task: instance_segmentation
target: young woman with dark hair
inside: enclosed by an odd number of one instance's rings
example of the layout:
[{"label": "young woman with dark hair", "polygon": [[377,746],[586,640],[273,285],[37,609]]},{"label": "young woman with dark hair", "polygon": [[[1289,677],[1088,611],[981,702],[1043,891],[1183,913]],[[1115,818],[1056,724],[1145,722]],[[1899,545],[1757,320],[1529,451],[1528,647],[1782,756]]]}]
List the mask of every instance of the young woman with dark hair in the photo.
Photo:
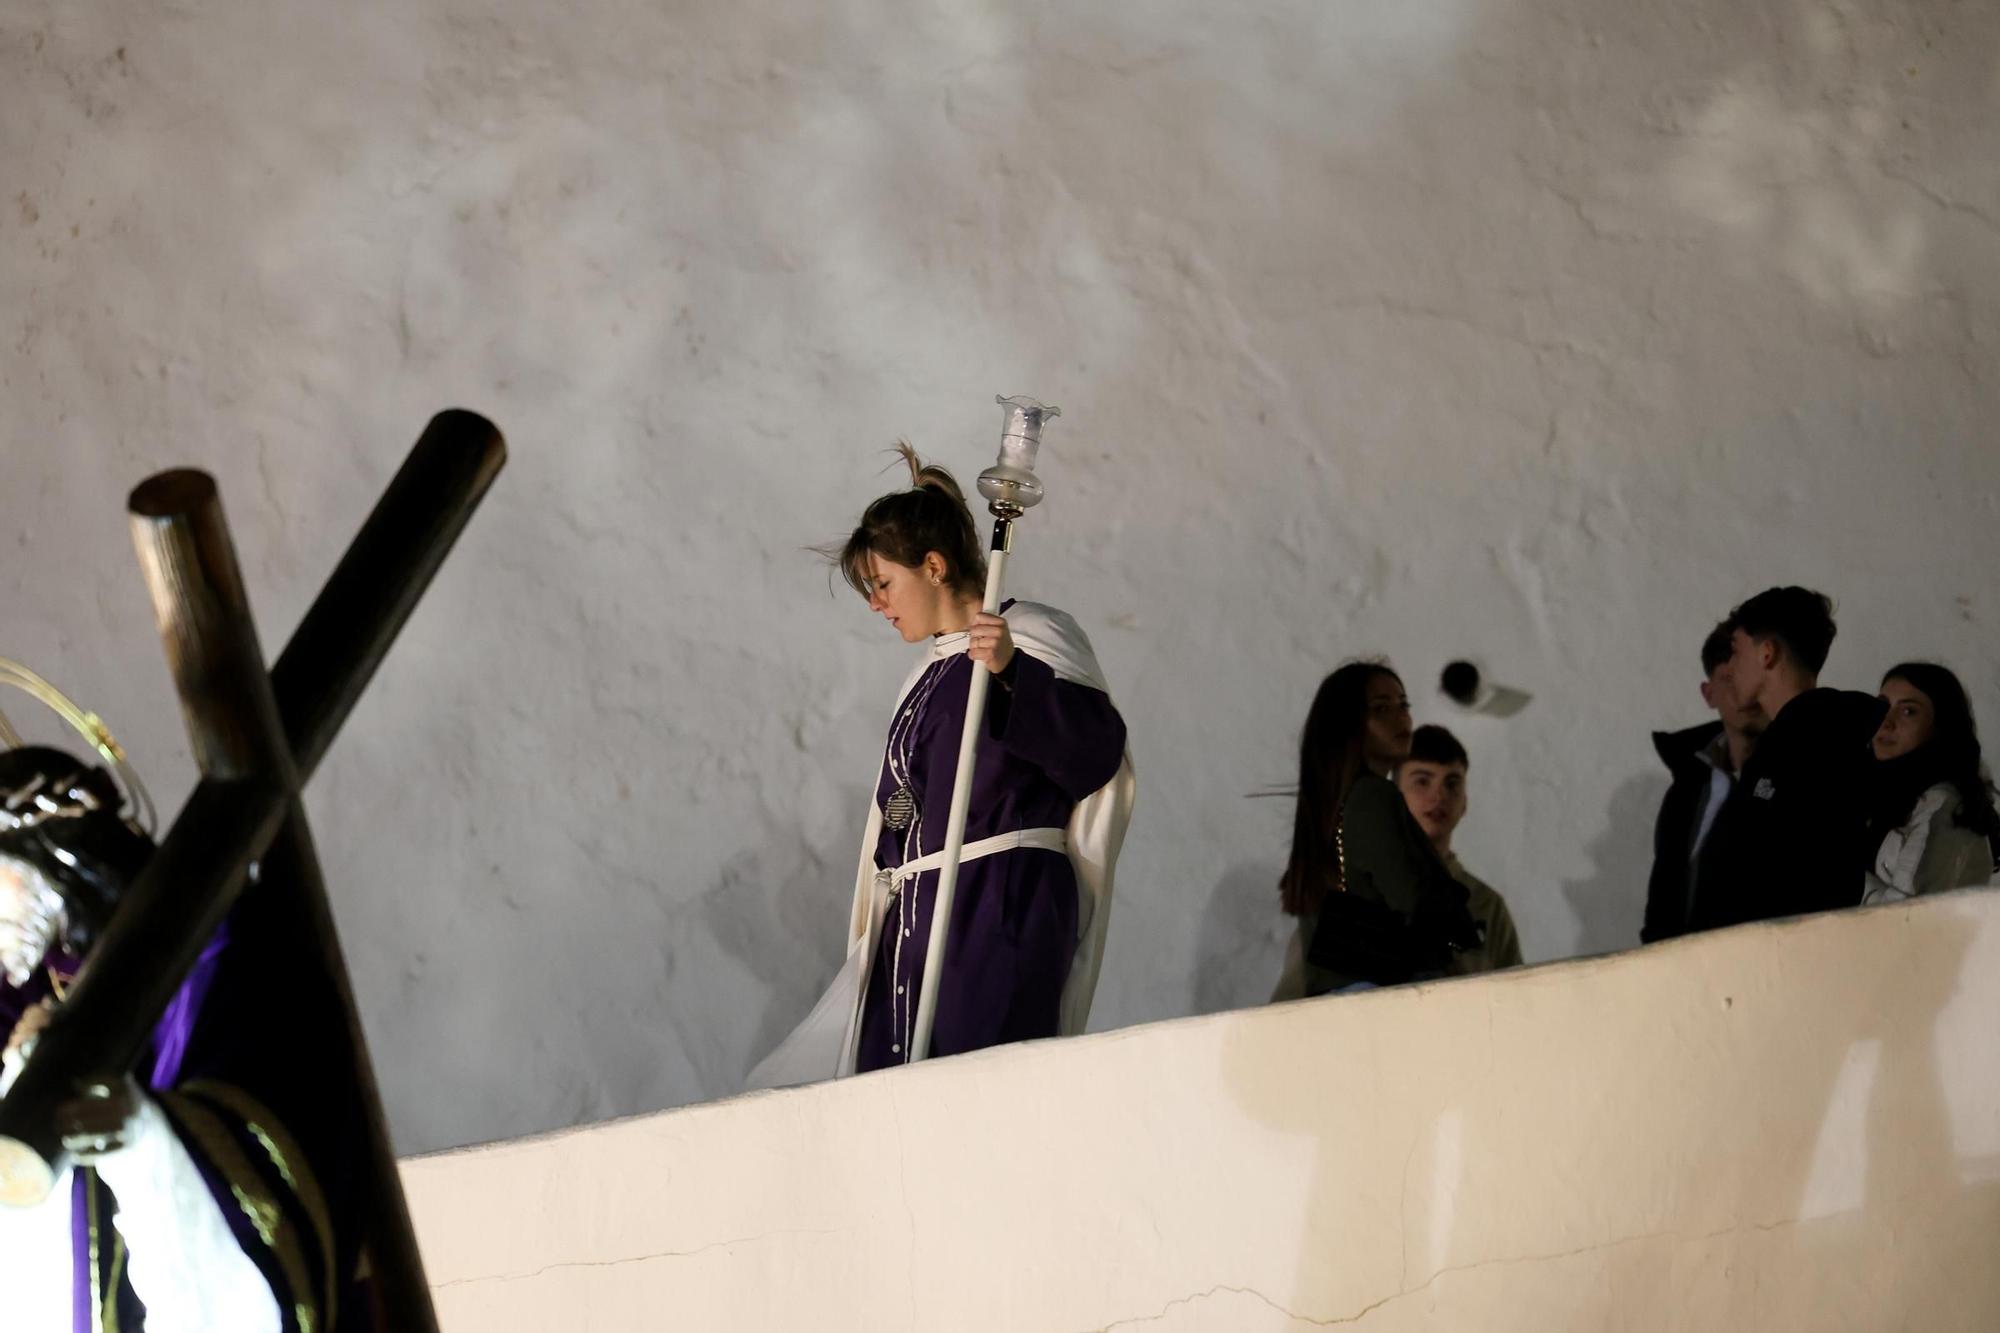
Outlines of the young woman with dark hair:
[{"label": "young woman with dark hair", "polygon": [[1880,696],[1890,707],[1871,744],[1876,760],[1869,823],[1871,857],[1863,902],[1873,904],[1992,882],[1999,821],[1990,787],[1981,767],[1981,752],[1969,699],[1957,676],[1941,665],[1911,661],[1892,668],[1883,678]]},{"label": "young woman with dark hair", "polygon": [[913,485],[875,500],[834,558],[850,585],[908,642],[928,645],[893,712],[867,821],[849,927],[847,965],[806,1022],[751,1075],[751,1086],[775,1086],[908,1063],[972,671],[993,672],[971,784],[971,799],[929,1055],[948,1055],[1020,1040],[1082,1031],[1101,958],[1112,873],[1133,798],[1125,728],[1084,633],[1063,611],[1012,601],[997,615],[982,613],[985,565],[970,512],[954,479],[901,446]]},{"label": "young woman with dark hair", "polygon": [[1413,727],[1401,678],[1383,662],[1358,661],[1343,665],[1323,681],[1311,706],[1301,741],[1299,785],[1290,858],[1279,885],[1283,910],[1299,920],[1273,1000],[1295,999],[1368,984],[1390,984],[1446,973],[1455,950],[1477,947],[1480,938],[1467,910],[1467,891],[1450,875],[1388,775],[1409,755]]}]

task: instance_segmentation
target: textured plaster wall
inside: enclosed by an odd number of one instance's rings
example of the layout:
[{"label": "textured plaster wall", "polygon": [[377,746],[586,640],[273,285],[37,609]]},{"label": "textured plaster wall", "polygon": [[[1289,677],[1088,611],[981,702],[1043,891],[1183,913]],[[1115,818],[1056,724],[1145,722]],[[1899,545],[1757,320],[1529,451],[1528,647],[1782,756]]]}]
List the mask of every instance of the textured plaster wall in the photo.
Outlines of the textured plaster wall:
[{"label": "textured plaster wall", "polygon": [[457,403],[495,417],[515,458],[309,793],[400,1144],[424,1150],[723,1095],[804,1009],[835,961],[859,819],[886,706],[909,652],[829,581],[803,548],[836,536],[886,483],[880,450],[900,434],[968,474],[993,457],[997,390],[1060,402],[1044,465],[1052,498],[1024,529],[1014,587],[1073,610],[1092,631],[1130,721],[1142,782],[1096,1015],[1100,1028],[1245,1004],[1267,994],[1283,934],[1272,904],[1289,812],[1245,793],[1289,780],[1297,727],[1319,676],[1346,655],[1390,653],[1433,718],[1438,667],[1463,653],[1536,698],[1516,719],[1463,721],[1475,763],[1465,859],[1510,895],[1532,959],[1619,948],[1634,941],[1658,774],[1647,730],[1698,721],[1696,645],[1730,602],[1772,580],[1808,579],[1842,600],[1832,680],[1865,687],[1896,657],[1934,654],[1964,670],[1990,723],[2000,721],[1995,341],[2000,339],[2000,10],[1988,3],[1495,0],[1216,4],[178,4],[133,7],[4,0],[0,18],[0,647],[57,677],[113,721],[172,808],[192,771],[122,521],[124,491],[153,468],[190,462],[218,472],[273,653],[431,411]]},{"label": "textured plaster wall", "polygon": [[2000,1274],[1991,1262],[2000,1191],[2000,895],[1974,892],[1901,908],[1747,928],[1640,953],[1442,985],[1315,1001],[1038,1045],[406,1163],[404,1173],[445,1333],[669,1329],[982,1330],[1521,1330],[1989,1330],[2000,1325]]}]

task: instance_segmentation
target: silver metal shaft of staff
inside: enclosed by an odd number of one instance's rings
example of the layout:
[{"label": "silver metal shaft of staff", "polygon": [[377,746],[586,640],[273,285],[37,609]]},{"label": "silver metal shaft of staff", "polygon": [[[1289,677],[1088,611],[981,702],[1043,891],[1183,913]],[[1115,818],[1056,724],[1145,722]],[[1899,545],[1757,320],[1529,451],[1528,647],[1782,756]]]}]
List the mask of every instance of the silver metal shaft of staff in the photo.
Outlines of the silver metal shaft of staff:
[{"label": "silver metal shaft of staff", "polygon": [[[938,991],[945,965],[946,942],[964,842],[975,763],[991,672],[976,663],[971,674],[966,712],[954,780],[924,968],[908,1059],[921,1060],[929,1056]],[[1060,414],[1060,410],[1026,397],[995,397],[1004,413],[999,461],[980,475],[977,486],[995,520],[982,610],[989,615],[1000,611],[1006,560],[1012,549],[1014,522],[1044,497],[1041,483],[1034,471],[1043,422]]]}]

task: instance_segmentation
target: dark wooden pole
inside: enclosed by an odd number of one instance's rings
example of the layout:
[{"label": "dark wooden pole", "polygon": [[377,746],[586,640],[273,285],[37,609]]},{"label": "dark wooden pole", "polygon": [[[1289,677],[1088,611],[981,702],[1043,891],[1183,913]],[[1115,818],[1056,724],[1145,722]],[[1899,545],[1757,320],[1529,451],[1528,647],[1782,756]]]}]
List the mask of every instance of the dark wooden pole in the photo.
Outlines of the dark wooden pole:
[{"label": "dark wooden pole", "polygon": [[292,796],[283,822],[261,861],[259,892],[284,892],[307,918],[323,954],[317,961],[337,989],[348,1024],[350,1057],[329,1052],[330,1058],[350,1058],[361,1095],[366,1167],[371,1177],[364,1217],[382,1303],[397,1329],[434,1333],[436,1324],[358,1016],[299,794],[300,776],[283,730],[277,698],[263,663],[236,558],[214,482],[203,473],[176,471],[151,478],[132,493],[131,527],[198,762],[207,778],[259,778]]},{"label": "dark wooden pole", "polygon": [[496,426],[472,412],[451,409],[434,417],[337,566],[270,672],[292,757],[302,780],[309,780],[343,722],[504,463],[506,446]]},{"label": "dark wooden pole", "polygon": [[231,539],[213,478],[203,472],[177,469],[152,476],[132,492],[129,505],[131,532],[198,766],[205,778],[262,780],[295,792],[299,784],[279,716]]}]

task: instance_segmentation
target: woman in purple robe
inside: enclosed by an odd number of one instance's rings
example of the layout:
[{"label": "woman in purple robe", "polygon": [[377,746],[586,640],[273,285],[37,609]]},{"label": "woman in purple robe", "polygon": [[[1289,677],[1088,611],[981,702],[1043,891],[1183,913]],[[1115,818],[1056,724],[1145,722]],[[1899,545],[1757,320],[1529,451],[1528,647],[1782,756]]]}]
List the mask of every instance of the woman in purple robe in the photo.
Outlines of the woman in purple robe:
[{"label": "woman in purple robe", "polygon": [[[1125,725],[1073,620],[1049,608],[1009,602],[997,616],[981,612],[986,564],[961,490],[944,469],[924,466],[905,444],[913,485],[871,503],[837,558],[850,584],[910,643],[926,643],[931,651],[892,716],[871,817],[874,894],[856,938],[864,952],[858,1022],[850,1025],[849,1057],[856,1073],[908,1062],[932,923],[932,911],[972,673],[983,669],[993,676],[971,783],[971,799],[929,1055],[949,1055],[1080,1028],[1101,945],[1110,870],[1131,798]],[[1073,830],[1080,804],[1115,791],[1113,829]],[[1080,898],[1078,866],[1092,882]]]}]

